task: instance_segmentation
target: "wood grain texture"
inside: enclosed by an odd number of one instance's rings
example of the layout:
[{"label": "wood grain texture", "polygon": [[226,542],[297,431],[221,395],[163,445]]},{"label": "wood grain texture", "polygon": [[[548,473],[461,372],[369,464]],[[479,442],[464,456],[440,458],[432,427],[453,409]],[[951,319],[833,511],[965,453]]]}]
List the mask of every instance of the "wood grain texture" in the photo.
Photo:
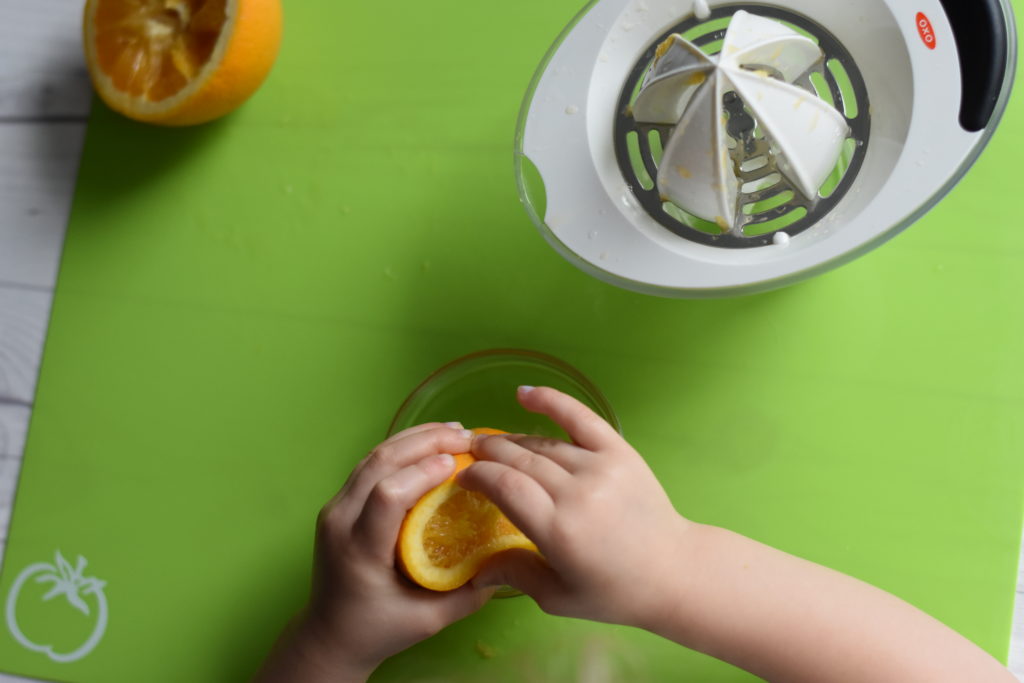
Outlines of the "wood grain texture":
[{"label": "wood grain texture", "polygon": [[[36,380],[52,295],[50,291],[0,286],[0,559],[5,546],[31,411],[31,401],[34,396]],[[31,683],[31,680],[0,673],[0,683]],[[5,126],[0,125],[0,134]]]},{"label": "wood grain texture", "polygon": [[28,406],[5,404],[0,404],[0,548],[6,540],[12,503],[31,410]]},{"label": "wood grain texture", "polygon": [[7,287],[0,290],[0,405],[16,405],[29,407],[33,401],[52,294],[48,291],[37,291],[32,289]]},{"label": "wood grain texture", "polygon": [[[0,3],[0,553],[2,557],[29,420],[42,347],[91,96],[81,51],[80,28],[81,0],[5,0]],[[0,674],[0,683],[29,683],[29,679]]]},{"label": "wood grain texture", "polygon": [[83,0],[4,0],[0,6],[0,120],[76,119],[82,121],[87,115],[91,98],[91,92],[86,75],[80,35]]},{"label": "wood grain texture", "polygon": [[53,289],[85,131],[85,123],[21,123],[0,123],[0,256],[0,285],[11,285],[44,290]]},{"label": "wood grain texture", "polygon": [[[28,405],[18,405],[0,402],[0,568],[2,568],[2,552],[6,541],[13,501],[31,410]],[[26,679],[0,673],[0,683],[30,683],[30,679]],[[0,295],[4,294],[0,288]]]}]

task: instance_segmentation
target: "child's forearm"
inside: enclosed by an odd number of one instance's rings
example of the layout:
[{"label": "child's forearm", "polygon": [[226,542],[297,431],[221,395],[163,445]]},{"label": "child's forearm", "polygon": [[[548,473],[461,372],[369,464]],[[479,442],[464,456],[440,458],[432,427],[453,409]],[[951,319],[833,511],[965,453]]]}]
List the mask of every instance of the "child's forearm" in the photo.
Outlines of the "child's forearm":
[{"label": "child's forearm", "polygon": [[372,672],[374,667],[354,663],[340,652],[340,643],[333,643],[322,635],[302,613],[288,625],[259,671],[251,683],[364,683]]},{"label": "child's forearm", "polygon": [[723,529],[695,524],[684,533],[682,558],[693,558],[692,563],[681,567],[674,586],[666,590],[665,610],[643,626],[669,639],[727,661],[772,681],[869,681],[873,683],[925,681],[1016,681],[994,658],[941,623],[891,595],[852,578],[782,552]]}]

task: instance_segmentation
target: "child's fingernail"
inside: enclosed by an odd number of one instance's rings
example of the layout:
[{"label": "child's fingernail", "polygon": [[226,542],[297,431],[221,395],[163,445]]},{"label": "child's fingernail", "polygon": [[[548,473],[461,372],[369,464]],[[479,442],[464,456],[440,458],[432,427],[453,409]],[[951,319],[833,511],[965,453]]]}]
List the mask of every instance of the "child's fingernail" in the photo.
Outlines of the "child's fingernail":
[{"label": "child's fingernail", "polygon": [[534,386],[524,385],[518,387],[518,392],[521,396],[525,396],[534,390],[535,388]]},{"label": "child's fingernail", "polygon": [[463,424],[462,426],[461,422],[455,421],[451,421],[453,422],[448,422],[444,423],[445,425],[446,426],[455,429],[463,429]]},{"label": "child's fingernail", "polygon": [[451,454],[444,453],[437,455],[438,462],[446,466],[446,467],[450,467],[454,465],[454,458]]},{"label": "child's fingernail", "polygon": [[464,437],[465,438],[472,438],[474,434],[471,430],[464,429],[460,432],[460,436]]}]

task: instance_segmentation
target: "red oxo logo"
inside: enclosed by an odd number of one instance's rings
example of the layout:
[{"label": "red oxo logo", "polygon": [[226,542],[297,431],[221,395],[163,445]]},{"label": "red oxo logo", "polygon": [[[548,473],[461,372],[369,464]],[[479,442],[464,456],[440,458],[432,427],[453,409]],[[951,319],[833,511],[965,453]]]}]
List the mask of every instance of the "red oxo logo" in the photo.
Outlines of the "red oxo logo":
[{"label": "red oxo logo", "polygon": [[922,40],[929,49],[936,49],[936,36],[931,22],[927,16],[923,13],[919,12],[916,17],[916,25]]}]

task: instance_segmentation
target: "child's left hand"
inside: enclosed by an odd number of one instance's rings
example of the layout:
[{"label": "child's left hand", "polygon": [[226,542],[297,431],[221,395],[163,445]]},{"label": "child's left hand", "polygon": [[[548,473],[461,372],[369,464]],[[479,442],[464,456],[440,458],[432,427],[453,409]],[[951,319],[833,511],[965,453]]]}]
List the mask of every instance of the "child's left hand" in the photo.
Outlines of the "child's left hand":
[{"label": "child's left hand", "polygon": [[383,660],[440,631],[444,627],[478,610],[494,591],[466,587],[447,593],[435,593],[415,586],[399,574],[395,567],[395,544],[405,513],[428,491],[445,480],[455,468],[451,453],[469,452],[472,435],[461,427],[435,423],[411,428],[388,438],[358,465],[340,492],[323,508],[318,519],[312,592],[309,605],[280,643],[256,680],[261,681],[363,681]]}]

